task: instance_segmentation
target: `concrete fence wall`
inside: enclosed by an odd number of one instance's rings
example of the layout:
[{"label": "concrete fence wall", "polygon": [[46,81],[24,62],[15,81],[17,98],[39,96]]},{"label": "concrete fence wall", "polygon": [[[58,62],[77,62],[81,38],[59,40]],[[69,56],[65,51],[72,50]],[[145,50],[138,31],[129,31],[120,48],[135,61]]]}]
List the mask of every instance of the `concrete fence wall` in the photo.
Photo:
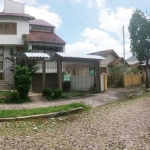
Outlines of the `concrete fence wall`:
[{"label": "concrete fence wall", "polygon": [[80,90],[87,91],[89,90],[91,86],[94,86],[94,76],[71,76],[71,91],[76,91]]},{"label": "concrete fence wall", "polygon": [[131,74],[129,75],[123,74],[123,81],[124,87],[135,85],[138,85],[142,83],[141,80],[141,75],[139,74]]},{"label": "concrete fence wall", "polygon": [[[93,86],[94,88],[94,76],[71,76],[71,91],[76,91],[80,90],[87,91]],[[105,91],[106,89],[107,91],[107,74],[104,73],[100,75],[101,82],[99,83],[101,83],[100,88],[101,86],[101,92]]]}]

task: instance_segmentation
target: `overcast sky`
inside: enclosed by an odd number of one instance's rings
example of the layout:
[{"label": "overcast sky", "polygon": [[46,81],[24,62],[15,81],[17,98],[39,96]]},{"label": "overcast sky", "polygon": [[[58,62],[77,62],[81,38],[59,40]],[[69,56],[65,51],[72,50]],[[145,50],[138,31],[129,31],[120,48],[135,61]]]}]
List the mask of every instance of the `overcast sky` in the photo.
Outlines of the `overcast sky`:
[{"label": "overcast sky", "polygon": [[[123,57],[123,39],[122,30],[123,24],[125,27],[125,47],[126,59],[132,55],[129,51],[130,51],[130,43],[128,29],[129,22],[134,9],[137,8],[150,15],[150,13],[148,10],[148,6],[150,6],[150,1],[148,0],[106,0],[14,0],[23,3],[26,5],[25,9],[26,13],[34,16],[38,19],[43,19],[56,26],[56,32],[61,38],[65,40],[67,44],[66,47],[66,53],[72,53],[85,54],[97,51],[109,49],[113,49],[117,52],[119,56]],[[3,0],[0,0],[0,11],[4,10],[3,9]],[[66,2],[68,2],[72,9],[72,11]]]}]

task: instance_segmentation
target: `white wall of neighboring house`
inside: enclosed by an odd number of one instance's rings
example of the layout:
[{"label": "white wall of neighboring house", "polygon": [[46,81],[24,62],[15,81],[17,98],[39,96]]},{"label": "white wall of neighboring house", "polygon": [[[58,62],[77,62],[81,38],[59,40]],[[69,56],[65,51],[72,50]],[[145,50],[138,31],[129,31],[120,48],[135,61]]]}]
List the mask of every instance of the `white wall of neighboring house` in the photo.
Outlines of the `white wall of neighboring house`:
[{"label": "white wall of neighboring house", "polygon": [[106,59],[104,60],[99,61],[100,67],[104,67],[107,68],[107,74],[109,74],[108,64],[116,59],[116,57],[110,53]]},{"label": "white wall of neighboring house", "polygon": [[25,11],[24,4],[19,3],[11,0],[4,0],[4,13],[25,13]]},{"label": "white wall of neighboring house", "polygon": [[0,46],[1,44],[5,45],[9,44],[10,45],[23,45],[23,41],[22,34],[29,34],[29,21],[26,19],[20,19],[12,18],[14,19],[10,18],[2,18],[1,17],[0,22],[8,22],[17,23],[17,35],[0,35]]},{"label": "white wall of neighboring house", "polygon": [[107,62],[109,63],[115,60],[117,58],[115,56],[110,53],[107,58]]}]

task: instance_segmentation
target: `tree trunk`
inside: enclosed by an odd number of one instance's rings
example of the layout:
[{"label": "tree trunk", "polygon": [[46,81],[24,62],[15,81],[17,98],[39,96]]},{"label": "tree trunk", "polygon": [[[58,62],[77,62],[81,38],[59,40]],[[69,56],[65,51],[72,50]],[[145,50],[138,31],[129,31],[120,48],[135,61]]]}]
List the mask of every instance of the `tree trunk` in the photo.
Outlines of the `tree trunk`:
[{"label": "tree trunk", "polygon": [[146,81],[145,88],[149,88],[149,70],[148,66],[149,62],[149,59],[146,59]]}]

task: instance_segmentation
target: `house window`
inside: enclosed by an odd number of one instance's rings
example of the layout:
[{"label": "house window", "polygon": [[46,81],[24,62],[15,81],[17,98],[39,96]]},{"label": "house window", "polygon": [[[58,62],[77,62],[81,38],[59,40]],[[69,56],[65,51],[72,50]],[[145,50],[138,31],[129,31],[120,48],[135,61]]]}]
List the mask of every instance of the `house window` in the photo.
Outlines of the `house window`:
[{"label": "house window", "polygon": [[3,23],[0,23],[0,34],[7,35],[16,35],[17,33],[17,23],[12,23],[7,22]]}]

